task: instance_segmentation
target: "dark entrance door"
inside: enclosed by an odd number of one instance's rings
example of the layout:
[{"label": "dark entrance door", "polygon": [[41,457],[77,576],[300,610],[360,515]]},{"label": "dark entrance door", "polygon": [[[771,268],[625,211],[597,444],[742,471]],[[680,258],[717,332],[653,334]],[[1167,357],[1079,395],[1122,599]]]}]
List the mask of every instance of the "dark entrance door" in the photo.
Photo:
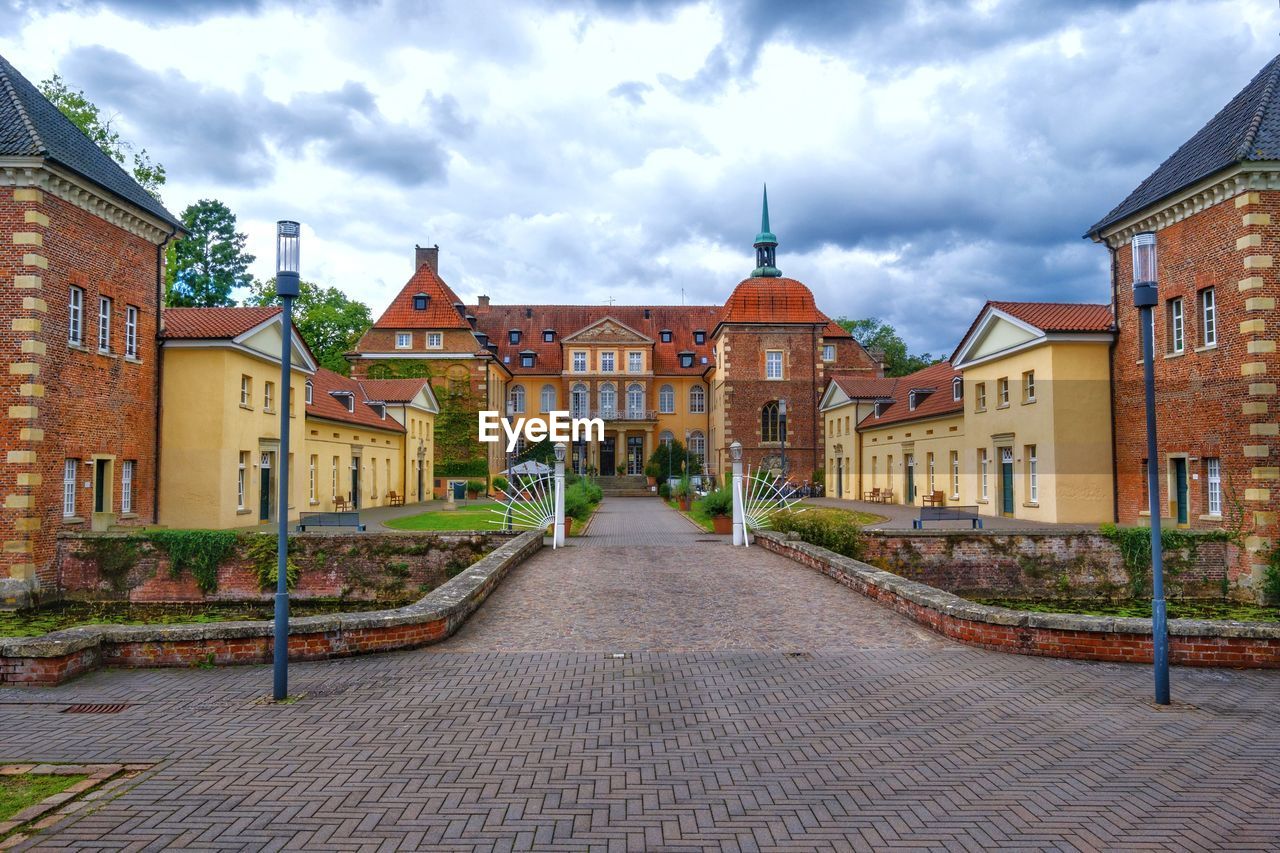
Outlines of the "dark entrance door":
[{"label": "dark entrance door", "polygon": [[353,459],[351,471],[351,504],[353,509],[358,510],[360,507],[360,460],[358,457]]},{"label": "dark entrance door", "polygon": [[94,461],[94,513],[100,513],[107,512],[106,498],[108,482],[108,461],[100,459]]},{"label": "dark entrance door", "polygon": [[1001,452],[1001,513],[1011,517],[1014,513],[1014,484],[1013,453],[1011,448],[1003,448]]},{"label": "dark entrance door", "polygon": [[837,498],[844,496],[843,495],[843,457],[837,458],[836,475]]},{"label": "dark entrance door", "polygon": [[1187,524],[1189,514],[1188,497],[1187,463],[1185,458],[1173,458],[1172,461],[1174,468],[1176,503],[1177,523],[1181,525]]},{"label": "dark entrance door", "polygon": [[421,459],[418,461],[417,478],[417,499],[422,502],[423,499],[424,487],[424,467]]},{"label": "dark entrance door", "polygon": [[274,454],[268,453],[261,454],[260,479],[259,522],[266,522],[271,520],[272,491],[271,486],[271,472]]},{"label": "dark entrance door", "polygon": [[905,500],[906,504],[910,505],[914,503],[915,495],[914,470],[915,464],[913,454],[907,454],[904,459],[904,464],[906,476],[906,489]]},{"label": "dark entrance door", "polygon": [[615,438],[610,436],[605,438],[601,444],[600,451],[600,470],[599,472],[601,476],[610,476],[614,475],[616,471],[615,452]]},{"label": "dark entrance door", "polygon": [[631,475],[641,474],[644,468],[643,449],[643,437],[639,436],[629,436],[627,439],[627,473]]}]

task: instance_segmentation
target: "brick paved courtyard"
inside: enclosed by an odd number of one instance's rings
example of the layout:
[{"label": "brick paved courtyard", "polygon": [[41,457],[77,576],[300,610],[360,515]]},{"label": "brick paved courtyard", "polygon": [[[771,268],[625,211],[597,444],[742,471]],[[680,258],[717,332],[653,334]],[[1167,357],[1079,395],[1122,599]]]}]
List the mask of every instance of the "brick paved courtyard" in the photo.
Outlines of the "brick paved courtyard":
[{"label": "brick paved courtyard", "polygon": [[[1159,710],[1148,704],[1148,668],[1027,658],[975,650],[930,636],[829,581],[759,549],[735,552],[652,502],[612,500],[601,510],[590,538],[554,555],[547,549],[515,572],[456,638],[433,649],[291,667],[294,705],[263,705],[271,677],[268,668],[99,672],[55,690],[0,690],[0,757],[7,761],[158,762],[124,795],[33,840],[40,847],[248,849],[881,849],[892,846],[944,849],[1276,849],[1280,825],[1280,674],[1174,669],[1175,706]],[[59,713],[71,701],[131,703],[111,717]]]}]

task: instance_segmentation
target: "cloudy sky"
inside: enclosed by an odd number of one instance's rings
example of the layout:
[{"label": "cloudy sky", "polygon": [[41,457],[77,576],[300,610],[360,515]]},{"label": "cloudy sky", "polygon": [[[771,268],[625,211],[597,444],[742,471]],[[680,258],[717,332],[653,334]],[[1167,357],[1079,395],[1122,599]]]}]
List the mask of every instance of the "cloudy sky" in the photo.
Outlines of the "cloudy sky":
[{"label": "cloudy sky", "polygon": [[169,169],[163,200],[175,213],[198,198],[219,197],[237,213],[262,277],[271,274],[273,221],[293,217],[305,223],[304,278],[339,286],[379,311],[411,273],[413,244],[440,243],[442,274],[467,301],[485,292],[498,302],[718,303],[751,270],[761,182],[768,181],[781,269],[810,285],[828,314],[883,317],[898,326],[914,349],[946,352],[986,298],[1107,301],[1106,250],[1080,237],[1280,51],[1280,15],[1273,0],[987,0],[683,2],[679,0],[280,2],[265,0],[0,0],[0,51],[35,82],[56,72],[116,116],[119,128]]}]

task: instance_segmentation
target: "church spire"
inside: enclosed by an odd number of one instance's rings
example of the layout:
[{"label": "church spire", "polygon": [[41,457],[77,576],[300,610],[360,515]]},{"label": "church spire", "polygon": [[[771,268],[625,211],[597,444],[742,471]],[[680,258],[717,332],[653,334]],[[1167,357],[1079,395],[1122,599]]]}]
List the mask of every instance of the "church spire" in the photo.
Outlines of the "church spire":
[{"label": "church spire", "polygon": [[754,243],[757,256],[757,267],[752,273],[752,277],[778,277],[782,275],[775,265],[775,252],[778,242],[776,237],[770,230],[767,193],[767,184],[764,188],[762,211],[762,220],[761,231],[756,237]]}]

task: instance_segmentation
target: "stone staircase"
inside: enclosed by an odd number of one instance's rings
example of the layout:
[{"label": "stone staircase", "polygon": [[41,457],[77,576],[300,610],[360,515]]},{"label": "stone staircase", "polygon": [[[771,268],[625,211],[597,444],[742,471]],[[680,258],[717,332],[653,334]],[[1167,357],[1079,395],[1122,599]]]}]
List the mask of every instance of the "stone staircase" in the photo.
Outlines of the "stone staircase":
[{"label": "stone staircase", "polygon": [[599,477],[596,481],[600,487],[605,497],[651,497],[654,493],[650,491],[645,477],[641,475],[625,475],[627,476]]}]

